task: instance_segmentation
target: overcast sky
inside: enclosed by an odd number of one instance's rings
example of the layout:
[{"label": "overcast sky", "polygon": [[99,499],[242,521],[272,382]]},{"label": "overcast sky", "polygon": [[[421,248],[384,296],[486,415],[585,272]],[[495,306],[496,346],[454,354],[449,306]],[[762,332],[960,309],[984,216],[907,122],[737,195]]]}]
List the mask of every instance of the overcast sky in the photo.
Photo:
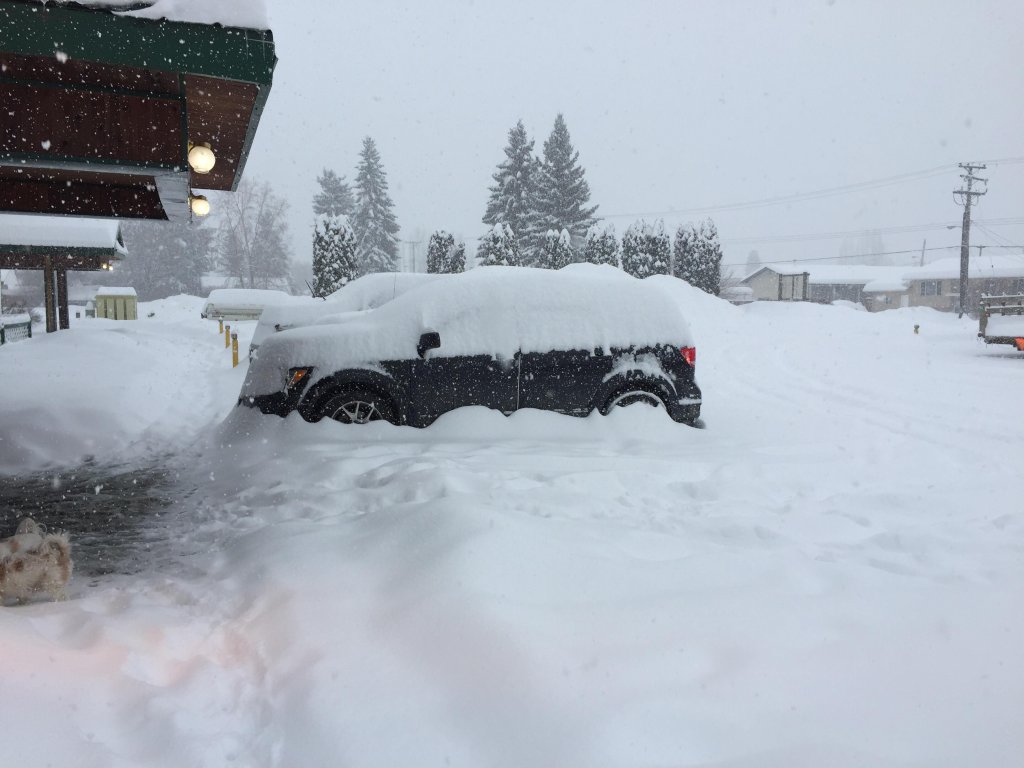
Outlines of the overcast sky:
[{"label": "overcast sky", "polygon": [[[1024,5],[1019,0],[888,2],[837,0],[758,2],[608,0],[479,2],[267,0],[280,63],[246,174],[267,178],[290,199],[295,259],[308,260],[315,176],[326,165],[353,179],[361,139],[375,138],[388,176],[403,240],[424,240],[437,227],[470,239],[482,235],[487,189],[511,127],[521,117],[540,150],[558,112],[563,112],[592,190],[592,203],[622,231],[643,214],[671,226],[706,215],[689,210],[787,196],[933,169],[911,181],[773,206],[711,212],[725,245],[725,262],[744,264],[751,248],[764,260],[836,257],[843,238],[780,241],[779,237],[880,229],[886,250],[956,245],[960,232],[943,229],[962,215],[950,192],[960,183],[956,162],[1024,157]],[[976,228],[972,242],[1024,244],[1024,162],[989,165],[990,185],[974,219],[1015,218],[1023,224],[989,226],[1002,240]],[[893,232],[886,229],[938,224],[932,231]],[[950,251],[928,251],[928,261],[957,254]]]}]

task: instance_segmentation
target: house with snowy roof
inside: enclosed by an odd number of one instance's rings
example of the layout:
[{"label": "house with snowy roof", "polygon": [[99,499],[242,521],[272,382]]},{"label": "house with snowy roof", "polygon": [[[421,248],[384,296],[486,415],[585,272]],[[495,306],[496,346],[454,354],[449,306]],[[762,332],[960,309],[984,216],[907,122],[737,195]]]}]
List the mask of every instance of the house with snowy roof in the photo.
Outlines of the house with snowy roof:
[{"label": "house with snowy roof", "polygon": [[[1024,255],[972,255],[969,261],[967,299],[967,310],[976,310],[983,295],[1024,295]],[[960,259],[955,257],[942,259],[907,271],[908,291],[910,298],[910,306],[926,306],[945,311],[954,311],[958,309],[960,289]]]}]

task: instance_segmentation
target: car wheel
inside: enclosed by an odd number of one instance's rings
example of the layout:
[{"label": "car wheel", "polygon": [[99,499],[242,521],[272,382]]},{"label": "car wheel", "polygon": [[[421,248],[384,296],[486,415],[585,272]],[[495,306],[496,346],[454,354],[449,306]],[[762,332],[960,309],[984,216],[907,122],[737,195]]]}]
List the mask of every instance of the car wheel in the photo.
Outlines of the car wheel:
[{"label": "car wheel", "polygon": [[397,424],[394,408],[387,398],[377,393],[368,390],[352,389],[330,396],[319,407],[318,418],[330,418],[345,424],[362,424],[382,420]]},{"label": "car wheel", "polygon": [[616,393],[610,397],[602,410],[602,414],[606,415],[611,412],[613,408],[641,404],[657,408],[664,408],[664,404],[658,396],[649,391],[640,389],[627,389]]}]

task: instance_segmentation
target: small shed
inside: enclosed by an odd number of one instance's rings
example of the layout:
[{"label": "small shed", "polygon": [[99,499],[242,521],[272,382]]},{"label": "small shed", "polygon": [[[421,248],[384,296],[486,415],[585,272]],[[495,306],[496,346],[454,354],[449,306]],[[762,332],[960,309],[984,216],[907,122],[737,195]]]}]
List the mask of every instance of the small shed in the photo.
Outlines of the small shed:
[{"label": "small shed", "polygon": [[751,288],[754,300],[801,301],[806,301],[809,297],[808,285],[809,273],[798,267],[765,266],[740,281],[741,285]]},{"label": "small shed", "polygon": [[95,305],[95,317],[117,320],[137,320],[137,295],[135,289],[130,287],[105,287],[98,290],[94,299]]}]

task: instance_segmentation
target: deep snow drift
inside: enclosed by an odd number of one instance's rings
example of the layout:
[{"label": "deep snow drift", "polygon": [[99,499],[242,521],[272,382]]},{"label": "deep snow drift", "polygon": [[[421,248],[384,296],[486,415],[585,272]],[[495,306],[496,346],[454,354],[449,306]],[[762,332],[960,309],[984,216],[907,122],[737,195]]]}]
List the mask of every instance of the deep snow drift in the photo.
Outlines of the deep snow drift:
[{"label": "deep snow drift", "polygon": [[[15,738],[5,752],[15,764],[254,766],[779,766],[1009,766],[1024,750],[1019,720],[1024,703],[1024,532],[1019,485],[1024,449],[1018,414],[1024,385],[1024,355],[979,344],[972,323],[923,309],[872,314],[837,307],[763,303],[737,308],[659,278],[682,304],[696,340],[707,430],[686,429],[651,409],[580,419],[524,410],[510,418],[476,408],[448,414],[427,430],[282,420],[232,408],[244,369],[232,371],[215,329],[190,308],[112,327],[81,323],[67,335],[0,347],[0,425],[26,407],[49,413],[55,435],[63,412],[72,438],[83,408],[141,453],[172,445],[187,459],[182,486],[199,488],[176,509],[183,551],[178,568],[72,586],[70,602],[0,609],[0,647],[5,669],[0,718]],[[37,350],[58,343],[82,362],[73,380],[82,402],[57,401],[59,361]],[[106,443],[86,446],[101,459],[120,448]],[[61,458],[48,442],[35,456]]]}]

